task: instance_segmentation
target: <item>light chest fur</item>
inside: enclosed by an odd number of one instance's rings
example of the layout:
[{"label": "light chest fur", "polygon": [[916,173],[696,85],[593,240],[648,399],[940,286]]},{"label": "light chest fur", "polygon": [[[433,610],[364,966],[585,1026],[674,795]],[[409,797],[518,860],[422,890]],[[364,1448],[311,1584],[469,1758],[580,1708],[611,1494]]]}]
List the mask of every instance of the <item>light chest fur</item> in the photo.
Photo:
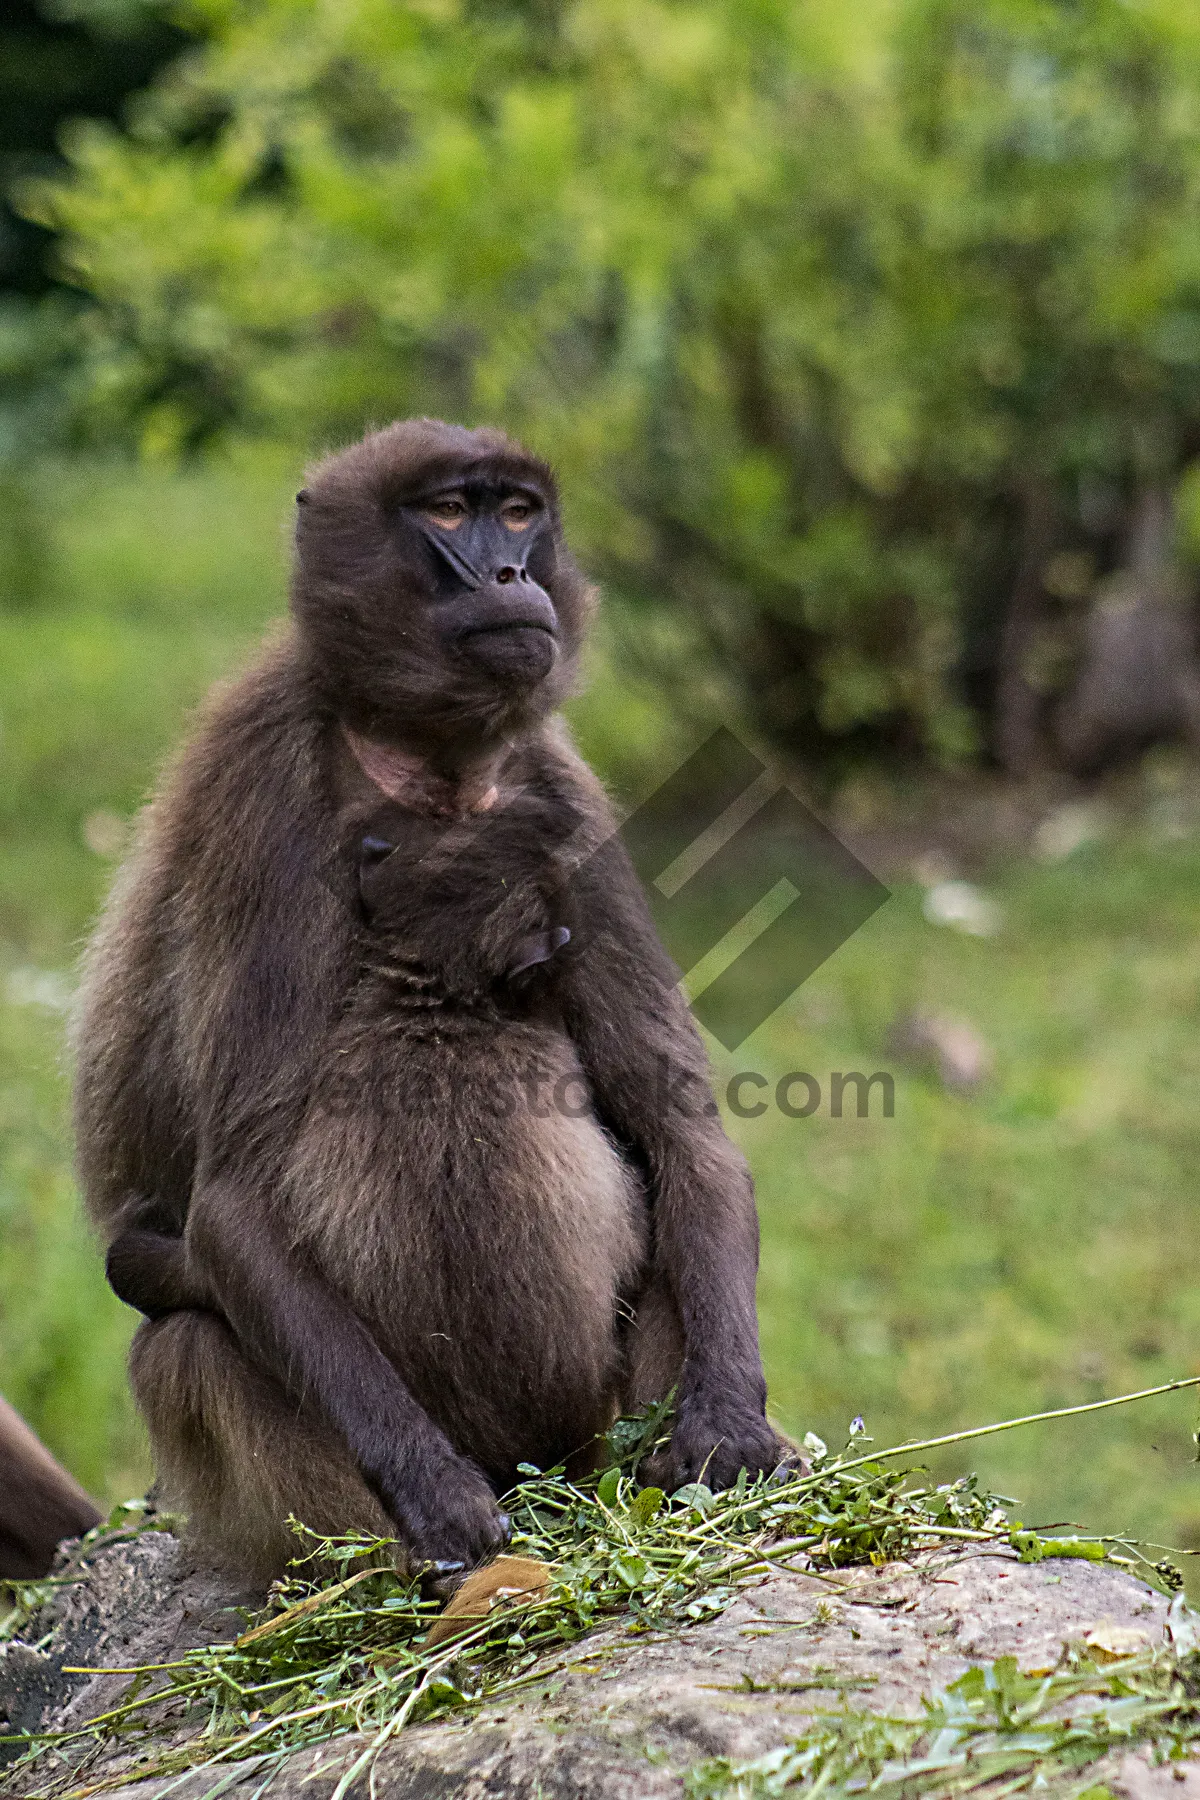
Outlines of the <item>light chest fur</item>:
[{"label": "light chest fur", "polygon": [[337,1027],[293,1152],[283,1194],[295,1235],[351,1303],[415,1396],[461,1451],[504,1480],[521,1460],[547,1467],[571,1453],[615,1416],[621,1381],[623,1321],[640,1286],[647,1243],[641,1184],[593,1114],[587,1085],[570,1039],[546,1023],[463,1012],[393,1010],[370,978]]}]

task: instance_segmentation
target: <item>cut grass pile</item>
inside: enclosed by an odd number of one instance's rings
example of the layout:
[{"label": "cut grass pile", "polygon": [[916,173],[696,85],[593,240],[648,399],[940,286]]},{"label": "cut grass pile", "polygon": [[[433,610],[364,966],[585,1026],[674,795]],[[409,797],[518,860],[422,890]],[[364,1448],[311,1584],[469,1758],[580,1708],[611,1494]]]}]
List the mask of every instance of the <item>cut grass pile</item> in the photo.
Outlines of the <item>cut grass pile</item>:
[{"label": "cut grass pile", "polygon": [[[410,1724],[497,1700],[519,1689],[545,1694],[582,1636],[621,1615],[636,1632],[692,1624],[723,1611],[742,1583],[774,1571],[830,1572],[861,1564],[880,1566],[935,1548],[1007,1546],[1027,1561],[1067,1555],[1119,1562],[1172,1591],[1182,1584],[1177,1568],[1131,1542],[1042,1535],[1010,1520],[1003,1499],[980,1490],[975,1476],[935,1485],[910,1467],[886,1466],[925,1448],[866,1451],[859,1420],[839,1457],[810,1441],[811,1467],[713,1493],[701,1483],[668,1495],[637,1480],[638,1465],[666,1440],[667,1407],[617,1422],[607,1439],[609,1467],[583,1481],[531,1469],[503,1501],[512,1519],[512,1552],[548,1565],[549,1585],[535,1596],[498,1609],[448,1642],[429,1632],[441,1605],[423,1595],[420,1583],[376,1564],[389,1553],[388,1541],[317,1538],[296,1526],[304,1548],[268,1610],[232,1643],[192,1649],[174,1663],[124,1671],[132,1680],[123,1700],[80,1730],[3,1740],[30,1745],[0,1789],[30,1800],[67,1800],[137,1777],[210,1769],[216,1794],[227,1766],[253,1757],[263,1780],[286,1756],[356,1731],[367,1743],[341,1776],[331,1800],[341,1800],[388,1742]],[[975,1689],[958,1684],[941,1704],[950,1710],[941,1725],[864,1718],[856,1736],[843,1718],[758,1765],[712,1764],[698,1775],[696,1793],[768,1793],[829,1775],[819,1786],[908,1755],[932,1732],[943,1763],[979,1737],[978,1754],[996,1760],[991,1740],[1020,1719],[1039,1717],[1015,1746],[1028,1758],[1101,1755],[1116,1727],[1093,1722],[1082,1734],[1046,1713],[1065,1697],[1112,1691],[1114,1679],[1075,1659],[1050,1685],[1026,1687],[1014,1670]],[[1138,1665],[1138,1697],[1137,1731],[1172,1738],[1200,1723],[1177,1670],[1157,1656]],[[20,1590],[6,1636],[34,1622],[49,1589],[43,1583]],[[118,1776],[87,1779],[87,1766],[115,1743],[140,1759]],[[125,1514],[85,1538],[78,1559],[139,1527]],[[971,1437],[1010,1428],[1004,1424],[962,1434]]]},{"label": "cut grass pile", "polygon": [[[1077,1777],[1106,1754],[1148,1747],[1156,1760],[1180,1762],[1200,1738],[1200,1641],[1195,1617],[1180,1598],[1171,1608],[1171,1642],[1160,1651],[1099,1668],[1084,1648],[1069,1645],[1055,1671],[1023,1674],[1012,1656],[972,1668],[925,1704],[925,1717],[915,1720],[850,1710],[824,1716],[813,1729],[763,1757],[740,1762],[715,1758],[690,1772],[685,1784],[688,1800],[769,1800],[786,1793],[844,1800],[869,1793],[893,1800],[949,1800],[984,1792],[994,1798],[1048,1788],[1054,1777]],[[1075,1800],[1115,1800],[1102,1783],[1072,1784]]]}]

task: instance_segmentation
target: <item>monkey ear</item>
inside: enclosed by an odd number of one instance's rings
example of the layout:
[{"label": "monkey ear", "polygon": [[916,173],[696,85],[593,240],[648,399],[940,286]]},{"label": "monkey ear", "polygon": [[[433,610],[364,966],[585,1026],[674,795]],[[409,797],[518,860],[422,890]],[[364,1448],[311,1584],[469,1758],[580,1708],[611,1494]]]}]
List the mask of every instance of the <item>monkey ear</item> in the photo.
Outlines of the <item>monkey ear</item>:
[{"label": "monkey ear", "polygon": [[510,979],[531,968],[549,961],[555,953],[570,941],[571,934],[569,928],[557,925],[544,931],[530,934],[519,940],[514,947],[514,960],[508,965],[507,974]]},{"label": "monkey ear", "polygon": [[302,489],[297,492],[295,497],[297,504],[303,504],[307,502],[309,498],[309,491],[306,489]]}]

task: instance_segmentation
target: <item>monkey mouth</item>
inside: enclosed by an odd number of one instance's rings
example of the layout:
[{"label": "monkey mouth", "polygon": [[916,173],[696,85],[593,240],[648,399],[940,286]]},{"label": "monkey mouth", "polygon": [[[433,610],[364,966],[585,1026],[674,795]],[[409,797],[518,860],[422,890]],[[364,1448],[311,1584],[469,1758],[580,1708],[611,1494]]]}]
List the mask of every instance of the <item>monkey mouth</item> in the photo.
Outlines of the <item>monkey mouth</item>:
[{"label": "monkey mouth", "polygon": [[547,676],[557,657],[557,616],[551,599],[537,584],[527,580],[505,584],[494,580],[471,594],[454,637],[457,651],[488,674],[503,679],[534,683]]},{"label": "monkey mouth", "polygon": [[484,672],[498,679],[521,683],[535,684],[549,675],[557,656],[557,635],[546,625],[522,620],[498,625],[481,626],[460,634],[457,646],[460,654]]},{"label": "monkey mouth", "polygon": [[553,627],[539,620],[527,619],[515,619],[499,623],[491,623],[472,626],[461,631],[458,638],[460,643],[477,639],[516,632],[527,633],[539,633],[548,637],[552,640],[557,636]]},{"label": "monkey mouth", "polygon": [[459,640],[502,631],[541,631],[553,637],[557,635],[558,620],[551,598],[535,583],[528,580],[509,584],[492,581],[472,593],[461,608],[461,620],[456,633]]}]

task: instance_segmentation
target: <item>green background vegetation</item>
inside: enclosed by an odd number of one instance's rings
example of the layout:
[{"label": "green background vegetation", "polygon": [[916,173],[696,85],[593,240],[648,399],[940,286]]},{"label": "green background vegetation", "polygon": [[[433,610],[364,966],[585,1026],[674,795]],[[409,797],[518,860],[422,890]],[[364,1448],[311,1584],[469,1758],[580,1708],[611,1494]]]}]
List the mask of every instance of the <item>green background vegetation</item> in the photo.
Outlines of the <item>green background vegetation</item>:
[{"label": "green background vegetation", "polygon": [[[583,749],[629,803],[649,793],[715,719],[781,751],[814,793],[918,812],[936,841],[939,783],[1027,779],[1014,804],[1034,816],[1111,758],[1187,723],[1157,705],[1194,653],[1200,529],[1200,19],[1182,0],[437,0],[72,2],[58,24],[25,0],[0,21],[0,161],[24,223],[0,220],[0,1388],[98,1496],[126,1497],[148,1474],[121,1367],[132,1319],[107,1293],[71,1184],[63,1034],[73,965],[137,806],[209,682],[240,664],[283,602],[289,503],[306,455],[393,414],[423,410],[508,423],[560,464],[571,535],[608,592],[589,690],[571,708]],[[894,1069],[895,1118],[730,1119],[756,1170],[763,1218],[762,1315],[774,1404],[783,1424],[836,1440],[856,1413],[886,1442],[1200,1373],[1200,1281],[1195,1277],[1200,886],[1194,764],[1171,754],[1125,775],[1123,822],[1058,862],[995,854],[980,872],[1003,917],[995,937],[964,938],[926,921],[906,856],[887,865],[893,899],[717,1073]],[[937,1467],[975,1466],[1037,1523],[1059,1518],[1200,1546],[1193,1402],[1181,1397],[974,1446]],[[890,1054],[893,1023],[914,1006],[965,1015],[995,1052],[995,1074],[974,1097],[955,1096]],[[1105,620],[1134,616],[1121,656],[1103,655]],[[161,64],[152,93],[122,97]]]},{"label": "green background vegetation", "polygon": [[[503,422],[550,456],[572,493],[574,539],[608,586],[628,657],[695,719],[740,717],[786,753],[835,772],[869,754],[949,762],[992,752],[1019,773],[1043,759],[1087,767],[1117,741],[1181,723],[1169,620],[1192,605],[1200,448],[1200,15],[1179,0],[535,0],[194,1],[164,9],[145,0],[73,0],[84,20],[182,18],[198,40],[125,110],[125,125],[78,121],[60,130],[71,179],[26,179],[15,191],[24,213],[59,232],[56,267],[100,303],[65,316],[59,291],[37,313],[75,435],[119,433],[166,457],[248,427],[299,445],[356,435],[364,422],[419,411]],[[1101,691],[1112,679],[1094,628],[1117,578],[1133,568],[1146,617],[1116,666],[1126,702],[1144,666],[1140,704],[1112,707]],[[1182,500],[1178,538],[1138,528]],[[12,349],[35,389],[36,346]]]}]

